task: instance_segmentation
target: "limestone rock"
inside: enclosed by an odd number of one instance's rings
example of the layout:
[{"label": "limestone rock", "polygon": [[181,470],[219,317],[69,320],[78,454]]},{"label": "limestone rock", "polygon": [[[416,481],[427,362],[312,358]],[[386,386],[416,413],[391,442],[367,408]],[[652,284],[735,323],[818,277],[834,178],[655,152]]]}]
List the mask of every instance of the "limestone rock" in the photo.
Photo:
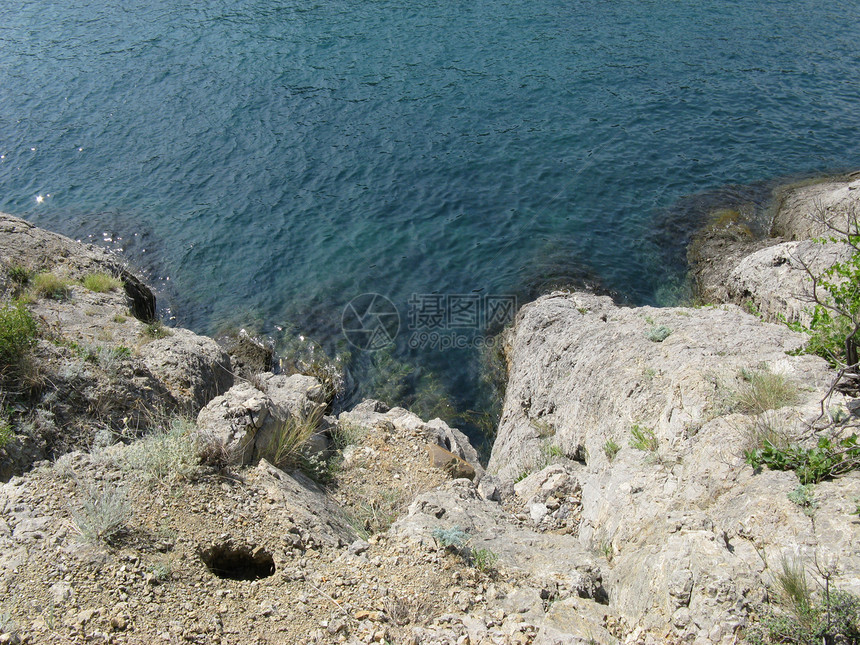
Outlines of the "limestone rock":
[{"label": "limestone rock", "polygon": [[105,250],[92,245],[85,245],[58,234],[39,228],[27,221],[4,213],[0,213],[0,263],[5,268],[0,274],[5,282],[5,269],[13,265],[22,266],[31,270],[50,270],[67,276],[72,279],[79,279],[90,273],[105,272],[116,276],[122,281],[129,308],[139,320],[148,321],[155,319],[155,297],[146,285],[129,270],[121,259]]},{"label": "limestone rock", "polygon": [[[272,445],[278,430],[290,417],[304,419],[316,411],[321,420],[324,406],[322,388],[314,378],[301,375],[286,376],[267,374],[260,379],[264,392],[248,382],[241,382],[231,388],[224,394],[215,398],[200,411],[197,420],[198,430],[208,442],[220,447],[232,463],[251,464],[266,456],[271,457]],[[314,452],[324,451],[328,443],[321,436],[317,439],[312,438]]]},{"label": "limestone rock", "polygon": [[824,222],[845,228],[849,217],[860,215],[860,174],[856,173],[842,178],[821,180],[810,184],[790,185],[776,189],[773,200],[774,216],[769,238],[757,239],[737,234],[736,228],[707,228],[698,234],[688,252],[698,300],[711,303],[732,303],[743,306],[751,305],[767,320],[776,322],[783,316],[790,321],[808,322],[809,316],[803,310],[811,307],[809,295],[812,280],[803,268],[804,263],[817,276],[827,268],[850,257],[850,250],[842,243],[817,244],[813,238],[827,238],[835,235]]},{"label": "limestone rock", "polygon": [[229,355],[210,338],[200,336],[188,330],[177,328],[171,331],[169,336],[145,344],[141,350],[142,359],[147,368],[164,384],[173,396],[188,413],[195,414],[215,397],[227,391],[234,384]]},{"label": "limestone rock", "polygon": [[453,453],[436,444],[429,444],[426,446],[430,459],[430,463],[435,467],[445,470],[453,479],[462,478],[466,478],[472,480],[475,478],[475,469],[467,462]]},{"label": "limestone rock", "polygon": [[423,438],[452,453],[469,464],[475,471],[477,481],[483,476],[484,470],[480,463],[477,452],[463,432],[449,426],[439,418],[426,422],[416,415],[402,408],[397,407],[389,409],[383,402],[367,399],[348,412],[343,412],[339,417],[340,422],[366,428],[370,428],[381,422],[392,423],[398,432],[407,432]]},{"label": "limestone rock", "polygon": [[[639,633],[659,634],[669,625],[677,638],[700,642],[731,642],[745,623],[749,608],[762,600],[769,579],[764,562],[775,568],[783,556],[811,559],[816,551],[834,556],[842,548],[840,587],[852,590],[860,576],[860,559],[850,554],[845,539],[860,539],[860,530],[842,509],[848,509],[860,478],[846,478],[837,486],[819,486],[828,509],[825,536],[787,496],[799,484],[794,473],[772,472],[753,473],[742,459],[756,417],[735,412],[731,399],[742,369],[778,372],[799,388],[795,406],[766,412],[765,420],[789,432],[803,432],[802,421],[814,419],[833,375],[824,361],[814,356],[789,354],[806,340],[783,325],[766,324],[730,305],[703,309],[618,307],[607,298],[581,293],[548,295],[522,308],[510,336],[509,379],[501,422],[488,469],[503,480],[512,481],[524,472],[534,472],[514,485],[515,497],[536,525],[566,485],[581,489],[581,520],[578,527],[579,548],[611,558],[611,568],[601,576],[609,601],[608,611]],[[633,448],[633,425],[654,436],[654,450]],[[545,468],[549,443],[566,456],[562,463]],[[663,325],[673,332],[661,342],[652,341],[650,331]],[[620,448],[610,459],[608,440]]]}]

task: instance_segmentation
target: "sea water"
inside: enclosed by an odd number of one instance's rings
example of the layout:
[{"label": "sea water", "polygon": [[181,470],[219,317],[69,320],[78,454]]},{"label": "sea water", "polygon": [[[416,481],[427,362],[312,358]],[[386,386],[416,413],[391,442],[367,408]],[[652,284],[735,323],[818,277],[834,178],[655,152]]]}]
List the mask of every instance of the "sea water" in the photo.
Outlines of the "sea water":
[{"label": "sea water", "polygon": [[[589,283],[633,304],[670,303],[682,289],[686,265],[664,222],[684,197],[782,176],[842,170],[860,165],[860,2],[840,0],[783,1],[553,0],[530,2],[503,0],[326,0],[107,0],[93,4],[67,0],[20,0],[0,7],[0,209],[69,235],[121,250],[158,290],[163,312],[178,323],[209,334],[232,324],[270,335],[299,334],[344,357],[355,374],[372,367],[426,376],[462,410],[480,408],[477,346],[517,306],[552,286]],[[356,322],[382,330],[382,355],[342,331]],[[357,376],[348,388],[354,396],[372,394]],[[365,318],[343,316],[350,302],[364,309]],[[394,377],[377,374],[370,380],[384,389]],[[395,386],[388,397],[407,396]]]}]

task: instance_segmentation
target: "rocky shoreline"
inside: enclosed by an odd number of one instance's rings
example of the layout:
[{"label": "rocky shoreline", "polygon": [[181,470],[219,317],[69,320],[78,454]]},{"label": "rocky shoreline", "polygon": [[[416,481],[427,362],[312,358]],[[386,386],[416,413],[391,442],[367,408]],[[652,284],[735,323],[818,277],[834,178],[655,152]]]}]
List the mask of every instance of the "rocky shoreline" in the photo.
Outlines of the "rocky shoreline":
[{"label": "rocky shoreline", "polygon": [[[4,371],[2,425],[8,429],[0,453],[0,575],[0,643],[468,643],[743,643],[777,600],[777,579],[788,562],[826,579],[834,589],[860,594],[860,525],[856,513],[860,482],[856,471],[802,489],[794,472],[749,467],[743,455],[762,428],[804,440],[834,380],[834,371],[824,359],[800,352],[808,337],[776,321],[807,321],[807,266],[819,271],[851,256],[845,245],[809,242],[824,232],[809,216],[860,210],[860,178],[857,174],[782,189],[775,199],[770,238],[753,240],[741,217],[719,217],[690,248],[694,279],[706,307],[619,307],[608,298],[583,292],[555,292],[523,307],[505,338],[508,381],[497,437],[486,469],[466,436],[445,424],[370,400],[332,417],[328,390],[311,375],[271,374],[266,348],[240,337],[228,348],[184,329],[165,329],[155,322],[153,294],[112,256],[0,214],[0,292],[21,301],[40,331],[15,369]],[[784,397],[767,408],[748,405],[749,383],[774,374]],[[860,409],[856,398],[836,391],[827,404],[855,426]],[[285,429],[303,436],[300,448],[284,457]],[[55,290],[32,286],[38,275],[53,275]],[[107,288],[93,290],[91,276],[113,276]]]}]

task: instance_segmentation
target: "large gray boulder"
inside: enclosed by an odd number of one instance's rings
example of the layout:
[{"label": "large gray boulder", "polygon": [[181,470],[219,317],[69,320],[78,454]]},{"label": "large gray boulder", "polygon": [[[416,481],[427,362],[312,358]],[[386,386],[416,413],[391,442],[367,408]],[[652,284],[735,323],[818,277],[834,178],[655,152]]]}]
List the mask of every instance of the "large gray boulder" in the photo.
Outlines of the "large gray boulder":
[{"label": "large gray boulder", "polygon": [[194,415],[213,398],[227,391],[233,383],[230,357],[213,339],[198,335],[186,329],[175,328],[164,338],[154,340],[142,346],[140,350],[142,362],[155,377],[168,389],[185,413]]},{"label": "large gray boulder", "polygon": [[326,406],[323,388],[315,378],[303,375],[284,376],[284,375],[263,374],[256,385],[243,381],[235,385],[222,395],[215,397],[201,410],[197,418],[198,431],[205,438],[207,445],[218,447],[231,463],[245,465],[258,462],[262,458],[271,456],[273,443],[279,430],[291,418],[305,420],[316,414],[322,422],[322,412]]}]

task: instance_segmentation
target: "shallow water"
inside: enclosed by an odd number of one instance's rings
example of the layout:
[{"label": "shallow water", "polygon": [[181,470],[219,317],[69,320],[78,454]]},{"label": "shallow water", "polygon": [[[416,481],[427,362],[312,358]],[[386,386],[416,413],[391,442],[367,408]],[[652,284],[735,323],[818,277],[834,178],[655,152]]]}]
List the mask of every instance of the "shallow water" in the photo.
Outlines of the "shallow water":
[{"label": "shallow water", "polygon": [[[410,349],[410,296],[443,295],[517,296],[519,303],[554,284],[587,279],[634,303],[670,302],[684,278],[683,252],[672,246],[673,216],[685,196],[785,175],[839,170],[860,165],[856,126],[860,115],[860,2],[683,2],[654,0],[511,2],[355,2],[124,0],[87,7],[73,1],[22,0],[0,10],[0,209],[62,232],[122,249],[161,289],[161,304],[182,324],[209,334],[227,323],[254,324],[268,334],[287,324],[324,343],[331,351],[351,349],[341,332],[343,306],[358,295],[372,291],[390,298],[401,318],[396,355],[436,372],[460,409],[479,407],[474,351]],[[444,332],[469,341],[484,330],[482,321]],[[368,360],[351,347],[355,366]]]}]

